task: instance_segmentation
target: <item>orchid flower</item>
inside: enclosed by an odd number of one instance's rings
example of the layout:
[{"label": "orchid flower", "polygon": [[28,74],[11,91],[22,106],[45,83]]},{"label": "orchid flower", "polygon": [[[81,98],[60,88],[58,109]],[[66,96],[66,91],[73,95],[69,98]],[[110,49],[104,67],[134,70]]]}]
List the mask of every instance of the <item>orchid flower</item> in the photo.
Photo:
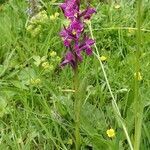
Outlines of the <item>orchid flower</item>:
[{"label": "orchid flower", "polygon": [[94,40],[90,39],[86,33],[84,32],[85,26],[85,20],[89,20],[94,13],[96,13],[96,11],[95,9],[88,6],[85,10],[80,10],[80,0],[64,0],[66,1],[62,4],[60,6],[63,12],[65,17],[69,20],[70,20],[70,25],[69,23],[68,27],[64,27],[64,29],[60,32],[60,36],[61,36],[64,43],[64,46],[69,50],[66,54],[63,61],[62,60],[61,66],[66,66],[64,65],[70,64],[72,67],[74,70],[76,66],[77,68],[78,62],[82,62],[83,58],[81,53],[84,52],[88,55],[91,55],[92,53],[92,45],[94,44]]}]

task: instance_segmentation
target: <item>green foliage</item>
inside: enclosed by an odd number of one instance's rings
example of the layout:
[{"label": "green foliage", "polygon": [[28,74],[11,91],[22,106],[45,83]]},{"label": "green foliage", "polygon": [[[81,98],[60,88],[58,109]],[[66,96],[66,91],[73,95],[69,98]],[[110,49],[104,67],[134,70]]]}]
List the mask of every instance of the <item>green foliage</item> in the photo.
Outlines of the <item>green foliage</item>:
[{"label": "green foliage", "polygon": [[[29,18],[26,13],[27,3],[21,0],[11,0],[8,2],[0,1],[0,136],[0,149],[11,149],[15,150],[20,149],[24,150],[45,149],[55,150],[59,149],[68,150],[73,150],[75,146],[74,131],[74,117],[73,105],[74,99],[73,74],[68,66],[62,70],[58,67],[66,49],[62,46],[59,35],[60,30],[63,25],[68,23],[62,16],[57,4],[51,1],[45,0],[41,1],[42,8],[38,15],[44,14],[45,20],[41,17]],[[106,70],[113,93],[117,99],[117,103],[126,125],[133,143],[134,139],[134,92],[134,53],[136,50],[136,30],[135,26],[136,8],[136,2],[132,0],[127,2],[123,0],[119,3],[102,2],[95,0],[90,3],[97,8],[97,13],[93,18],[92,23],[93,31],[100,54],[107,57],[103,64]],[[79,97],[82,101],[81,122],[82,150],[120,150],[129,149],[125,135],[120,125],[115,118],[115,114],[112,107],[110,94],[108,90],[100,67],[97,59],[94,55],[89,58],[85,58],[79,69],[80,87]],[[150,46],[150,32],[149,28],[150,24],[150,2],[147,0],[143,0],[142,33],[142,50],[140,56],[140,66],[142,78],[140,82],[140,94],[144,108],[143,115],[142,129],[141,150],[148,150],[150,146],[150,120],[150,103],[149,99],[150,95],[149,89],[150,83]],[[116,134],[114,138],[109,138],[105,132],[110,128],[114,129]]]}]

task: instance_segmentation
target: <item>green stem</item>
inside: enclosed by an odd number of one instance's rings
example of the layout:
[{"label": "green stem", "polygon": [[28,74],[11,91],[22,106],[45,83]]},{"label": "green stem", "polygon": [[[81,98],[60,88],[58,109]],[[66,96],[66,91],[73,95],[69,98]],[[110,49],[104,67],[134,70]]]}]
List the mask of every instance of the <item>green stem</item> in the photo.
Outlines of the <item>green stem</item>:
[{"label": "green stem", "polygon": [[134,150],[139,150],[140,148],[141,131],[142,125],[143,108],[139,93],[140,93],[139,81],[138,80],[138,75],[140,71],[140,58],[141,42],[141,12],[142,0],[138,0],[137,5],[137,48],[135,56],[135,69],[136,73],[135,82],[134,96],[135,110],[134,108],[135,112],[135,133],[134,140],[135,138],[134,143]]},{"label": "green stem", "polygon": [[77,65],[74,71],[74,81],[75,97],[74,105],[75,121],[75,137],[76,141],[75,146],[76,144],[76,150],[80,150],[81,141],[80,132],[80,116],[81,106],[81,102],[79,96],[79,90],[78,92],[79,87],[78,72],[78,67]]},{"label": "green stem", "polygon": [[[100,58],[100,56],[96,43],[94,45],[96,52],[97,53],[94,53],[96,57],[97,57],[101,67],[105,80],[111,96],[112,100],[112,105],[115,112],[116,112],[118,121],[120,121],[121,124],[125,134],[131,150],[133,150],[133,148],[131,140],[127,130],[127,128],[124,122],[119,109],[115,98],[113,93],[109,82],[108,79],[107,75],[102,62]],[[91,22],[89,22],[89,28],[91,35],[92,39],[94,39],[93,33],[92,29]]]}]

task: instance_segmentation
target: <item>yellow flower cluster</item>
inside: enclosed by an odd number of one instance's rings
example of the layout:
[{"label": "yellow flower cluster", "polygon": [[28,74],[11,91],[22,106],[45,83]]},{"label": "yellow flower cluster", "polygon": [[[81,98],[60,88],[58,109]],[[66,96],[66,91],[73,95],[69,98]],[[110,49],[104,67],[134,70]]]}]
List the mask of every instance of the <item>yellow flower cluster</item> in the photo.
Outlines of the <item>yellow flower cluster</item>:
[{"label": "yellow flower cluster", "polygon": [[46,11],[44,10],[40,12],[34,16],[30,19],[29,24],[26,29],[31,35],[32,37],[36,37],[40,32],[42,28],[41,24],[46,23],[48,21],[48,17]]},{"label": "yellow flower cluster", "polygon": [[31,79],[31,81],[30,81],[32,85],[37,85],[41,83],[41,79],[37,78],[35,79]]},{"label": "yellow flower cluster", "polygon": [[62,60],[61,59],[58,55],[57,57],[57,53],[55,51],[51,51],[49,54],[49,55],[53,61],[58,63]]},{"label": "yellow flower cluster", "polygon": [[30,21],[32,24],[43,23],[47,22],[48,18],[47,13],[44,9],[43,11],[41,11],[30,19]]},{"label": "yellow flower cluster", "polygon": [[[47,59],[47,56],[39,57],[41,56],[33,56],[34,62],[33,62],[37,67],[41,67],[40,66],[46,71],[47,69],[47,71],[51,71],[55,69],[54,68],[59,62],[60,64],[61,59],[57,54],[55,51],[51,51],[50,50],[49,55]],[[49,58],[51,62],[50,64],[48,60]]]},{"label": "yellow flower cluster", "polygon": [[49,64],[49,62],[44,62],[43,61],[42,66],[44,69],[49,69],[51,72],[54,68],[55,67],[51,64]]},{"label": "yellow flower cluster", "polygon": [[[45,75],[48,73],[50,73],[56,68],[59,63],[60,63],[61,59],[57,54],[55,51],[50,51],[48,54],[48,56],[41,56],[43,57],[37,56],[32,56],[33,60],[34,60],[33,62],[37,68],[40,72],[40,75],[44,76]],[[30,84],[34,86],[40,85],[41,81],[42,80],[38,77],[35,77],[35,76],[30,79]]]},{"label": "yellow flower cluster", "polygon": [[35,37],[40,34],[40,33],[42,29],[42,24],[44,24],[48,22],[49,20],[49,19],[53,21],[57,19],[59,15],[58,11],[57,13],[56,11],[52,16],[51,14],[50,19],[48,16],[46,11],[44,10],[41,11],[35,15],[31,18],[30,17],[29,24],[26,28],[27,32],[29,32],[33,38],[34,37]]},{"label": "yellow flower cluster", "polygon": [[54,57],[58,54],[54,51],[52,51],[48,54],[52,57]]}]

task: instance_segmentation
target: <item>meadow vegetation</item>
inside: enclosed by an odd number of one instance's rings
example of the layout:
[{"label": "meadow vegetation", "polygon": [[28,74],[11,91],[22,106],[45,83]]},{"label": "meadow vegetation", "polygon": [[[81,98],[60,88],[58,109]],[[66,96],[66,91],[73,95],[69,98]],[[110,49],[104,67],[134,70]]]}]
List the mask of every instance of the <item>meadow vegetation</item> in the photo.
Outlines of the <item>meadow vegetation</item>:
[{"label": "meadow vegetation", "polygon": [[[60,66],[66,50],[59,34],[62,28],[68,24],[59,6],[64,1],[58,0],[39,0],[36,13],[29,15],[29,7],[28,2],[21,0],[0,0],[0,150],[77,150],[75,133],[75,113],[74,104],[75,98],[74,81],[73,77],[74,73],[69,65],[62,68]],[[95,40],[95,44],[92,47],[93,53],[90,57],[85,55],[82,63],[79,64],[78,73],[78,94],[77,99],[80,99],[81,104],[79,132],[80,132],[80,150],[87,150],[146,150],[150,149],[150,0],[130,0],[110,1],[90,0],[90,5],[96,9],[96,13],[92,16],[85,29],[89,36]],[[81,2],[84,9],[88,2],[86,0]]]}]

